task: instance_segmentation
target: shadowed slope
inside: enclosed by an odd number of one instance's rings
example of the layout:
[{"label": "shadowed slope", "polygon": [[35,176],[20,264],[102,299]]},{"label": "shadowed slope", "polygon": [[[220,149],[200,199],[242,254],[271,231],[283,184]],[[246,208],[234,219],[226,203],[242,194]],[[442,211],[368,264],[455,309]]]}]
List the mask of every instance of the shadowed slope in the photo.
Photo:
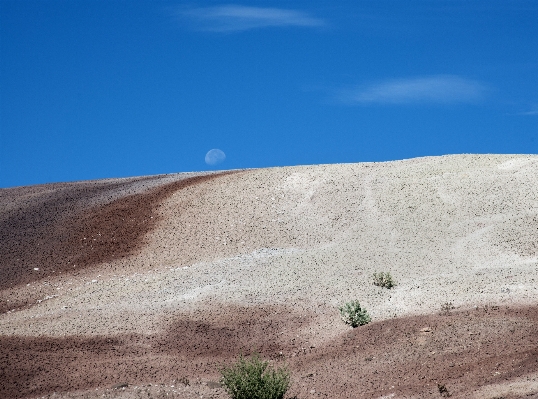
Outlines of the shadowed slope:
[{"label": "shadowed slope", "polygon": [[150,381],[170,381],[185,375],[192,379],[208,373],[214,375],[219,365],[242,353],[258,350],[267,355],[276,356],[280,349],[290,353],[296,344],[294,339],[296,331],[314,320],[287,307],[279,306],[245,307],[230,306],[207,311],[195,311],[173,320],[167,332],[151,336],[135,335],[91,338],[77,337],[56,338],[44,337],[29,338],[0,336],[0,397],[20,398],[87,388],[109,386],[124,381],[131,383]]},{"label": "shadowed slope", "polygon": [[[0,337],[0,397],[20,398],[99,387],[110,387],[120,382],[138,385],[147,382],[169,382],[185,376],[192,380],[199,378],[218,378],[218,367],[242,354],[258,350],[266,357],[285,360],[290,366],[293,377],[291,392],[301,398],[310,397],[312,388],[322,398],[366,398],[393,397],[439,398],[437,384],[443,384],[456,398],[470,398],[477,389],[494,384],[506,384],[515,378],[538,372],[538,308],[484,308],[447,315],[420,316],[383,321],[354,329],[332,341],[315,347],[306,342],[300,331],[315,322],[315,318],[282,306],[242,307],[233,306],[187,314],[175,320],[166,334],[151,336],[79,337],[43,338]],[[527,395],[538,394],[538,381],[530,381],[519,390]]]}]

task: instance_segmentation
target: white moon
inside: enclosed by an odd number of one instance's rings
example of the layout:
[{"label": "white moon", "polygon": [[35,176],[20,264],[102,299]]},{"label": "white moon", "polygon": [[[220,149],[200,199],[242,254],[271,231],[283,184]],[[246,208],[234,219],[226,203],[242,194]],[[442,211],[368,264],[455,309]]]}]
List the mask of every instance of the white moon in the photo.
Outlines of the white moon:
[{"label": "white moon", "polygon": [[226,155],[225,154],[222,150],[218,149],[210,149],[205,156],[205,160],[206,164],[213,166],[221,163],[226,159]]}]

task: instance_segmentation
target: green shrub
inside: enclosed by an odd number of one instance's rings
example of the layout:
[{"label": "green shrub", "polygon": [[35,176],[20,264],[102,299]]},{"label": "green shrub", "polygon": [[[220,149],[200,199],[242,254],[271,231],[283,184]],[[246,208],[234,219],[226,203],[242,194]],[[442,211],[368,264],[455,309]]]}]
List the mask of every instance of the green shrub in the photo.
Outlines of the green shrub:
[{"label": "green shrub", "polygon": [[389,272],[385,273],[383,272],[379,272],[381,273],[375,273],[373,274],[374,280],[374,285],[389,289],[395,286],[395,283],[390,273]]},{"label": "green shrub", "polygon": [[358,300],[356,300],[347,303],[343,306],[339,308],[343,320],[346,324],[350,324],[354,328],[363,325],[367,324],[371,321],[371,317],[370,317],[365,309],[362,309]]},{"label": "green shrub", "polygon": [[237,363],[228,368],[226,367],[220,370],[222,375],[221,382],[226,391],[234,399],[282,399],[288,388],[290,383],[290,372],[285,368],[280,368],[276,370],[269,366],[268,362],[261,360],[258,354],[254,354],[250,359],[245,359],[241,355]]}]

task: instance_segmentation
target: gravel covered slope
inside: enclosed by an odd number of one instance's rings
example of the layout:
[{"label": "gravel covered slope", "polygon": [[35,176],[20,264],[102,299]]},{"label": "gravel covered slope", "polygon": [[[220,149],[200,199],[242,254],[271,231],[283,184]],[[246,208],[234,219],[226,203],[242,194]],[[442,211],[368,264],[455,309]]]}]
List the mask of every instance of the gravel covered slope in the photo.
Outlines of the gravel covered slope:
[{"label": "gravel covered slope", "polygon": [[[141,358],[156,360],[153,372],[136,371],[136,383],[153,382],[180,372],[193,378],[218,378],[216,364],[243,350],[261,348],[268,357],[280,353],[291,362],[305,348],[318,348],[325,362],[345,355],[331,347],[350,331],[340,320],[337,307],[350,299],[359,299],[380,326],[401,320],[401,326],[415,325],[419,334],[425,320],[412,324],[413,317],[435,317],[444,303],[453,302],[458,315],[497,305],[500,309],[534,309],[538,304],[538,156],[506,155],[460,155],[378,163],[323,165],[247,170],[210,174],[184,174],[60,184],[0,190],[0,289],[0,341],[0,364],[5,373],[15,367],[11,354],[15,338],[26,340],[46,339],[50,349],[52,340],[65,339],[100,347],[102,338],[138,342],[145,336],[153,349],[144,351]],[[174,351],[161,337],[170,336],[172,327],[214,338],[201,341],[211,352],[181,351],[186,368],[170,368],[174,358],[160,354],[163,348]],[[505,381],[473,382],[473,389],[483,398],[502,390],[499,384],[516,384],[524,394],[538,392],[536,379],[526,383],[515,379],[538,372],[538,366],[527,362],[519,375],[512,373]],[[126,376],[119,375],[101,382],[97,377],[84,384],[67,383],[47,388],[38,381],[20,397],[67,390],[109,386]],[[372,272],[391,271],[398,285],[389,291],[372,285]],[[389,394],[404,397],[430,397],[415,383]],[[6,374],[11,382],[10,394],[20,388],[21,373]],[[536,345],[524,336],[526,356],[535,356]],[[305,397],[313,394],[296,381],[294,389]],[[252,332],[248,318],[265,320]],[[355,397],[343,388],[333,397]],[[366,397],[380,397],[381,388],[373,388]],[[25,383],[44,379],[29,373]],[[317,385],[328,386],[336,382],[322,378]],[[483,333],[483,338],[495,333],[495,326]],[[320,370],[324,369],[316,359],[309,360]],[[516,349],[505,350],[512,361]],[[461,385],[457,386],[463,396],[470,394]],[[454,329],[456,343],[464,336]],[[230,331],[237,322],[237,339]],[[460,349],[462,358],[470,352]]]}]

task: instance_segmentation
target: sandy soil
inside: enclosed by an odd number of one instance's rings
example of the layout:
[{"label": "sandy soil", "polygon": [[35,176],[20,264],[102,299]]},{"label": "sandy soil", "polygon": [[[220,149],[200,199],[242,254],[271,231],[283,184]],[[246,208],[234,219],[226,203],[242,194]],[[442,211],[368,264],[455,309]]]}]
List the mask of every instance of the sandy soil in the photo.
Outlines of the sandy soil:
[{"label": "sandy soil", "polygon": [[[459,155],[380,163],[325,165],[234,171],[223,173],[178,174],[0,189],[0,398],[54,398],[171,398],[228,397],[218,383],[220,367],[256,350],[276,364],[288,364],[293,376],[289,398],[442,398],[441,385],[455,398],[538,398],[538,156],[506,155]],[[341,321],[337,306],[357,298],[372,316],[373,323],[352,330]],[[374,286],[371,273],[390,270],[398,285],[389,290]],[[451,302],[456,309],[441,313],[442,305]]]}]

